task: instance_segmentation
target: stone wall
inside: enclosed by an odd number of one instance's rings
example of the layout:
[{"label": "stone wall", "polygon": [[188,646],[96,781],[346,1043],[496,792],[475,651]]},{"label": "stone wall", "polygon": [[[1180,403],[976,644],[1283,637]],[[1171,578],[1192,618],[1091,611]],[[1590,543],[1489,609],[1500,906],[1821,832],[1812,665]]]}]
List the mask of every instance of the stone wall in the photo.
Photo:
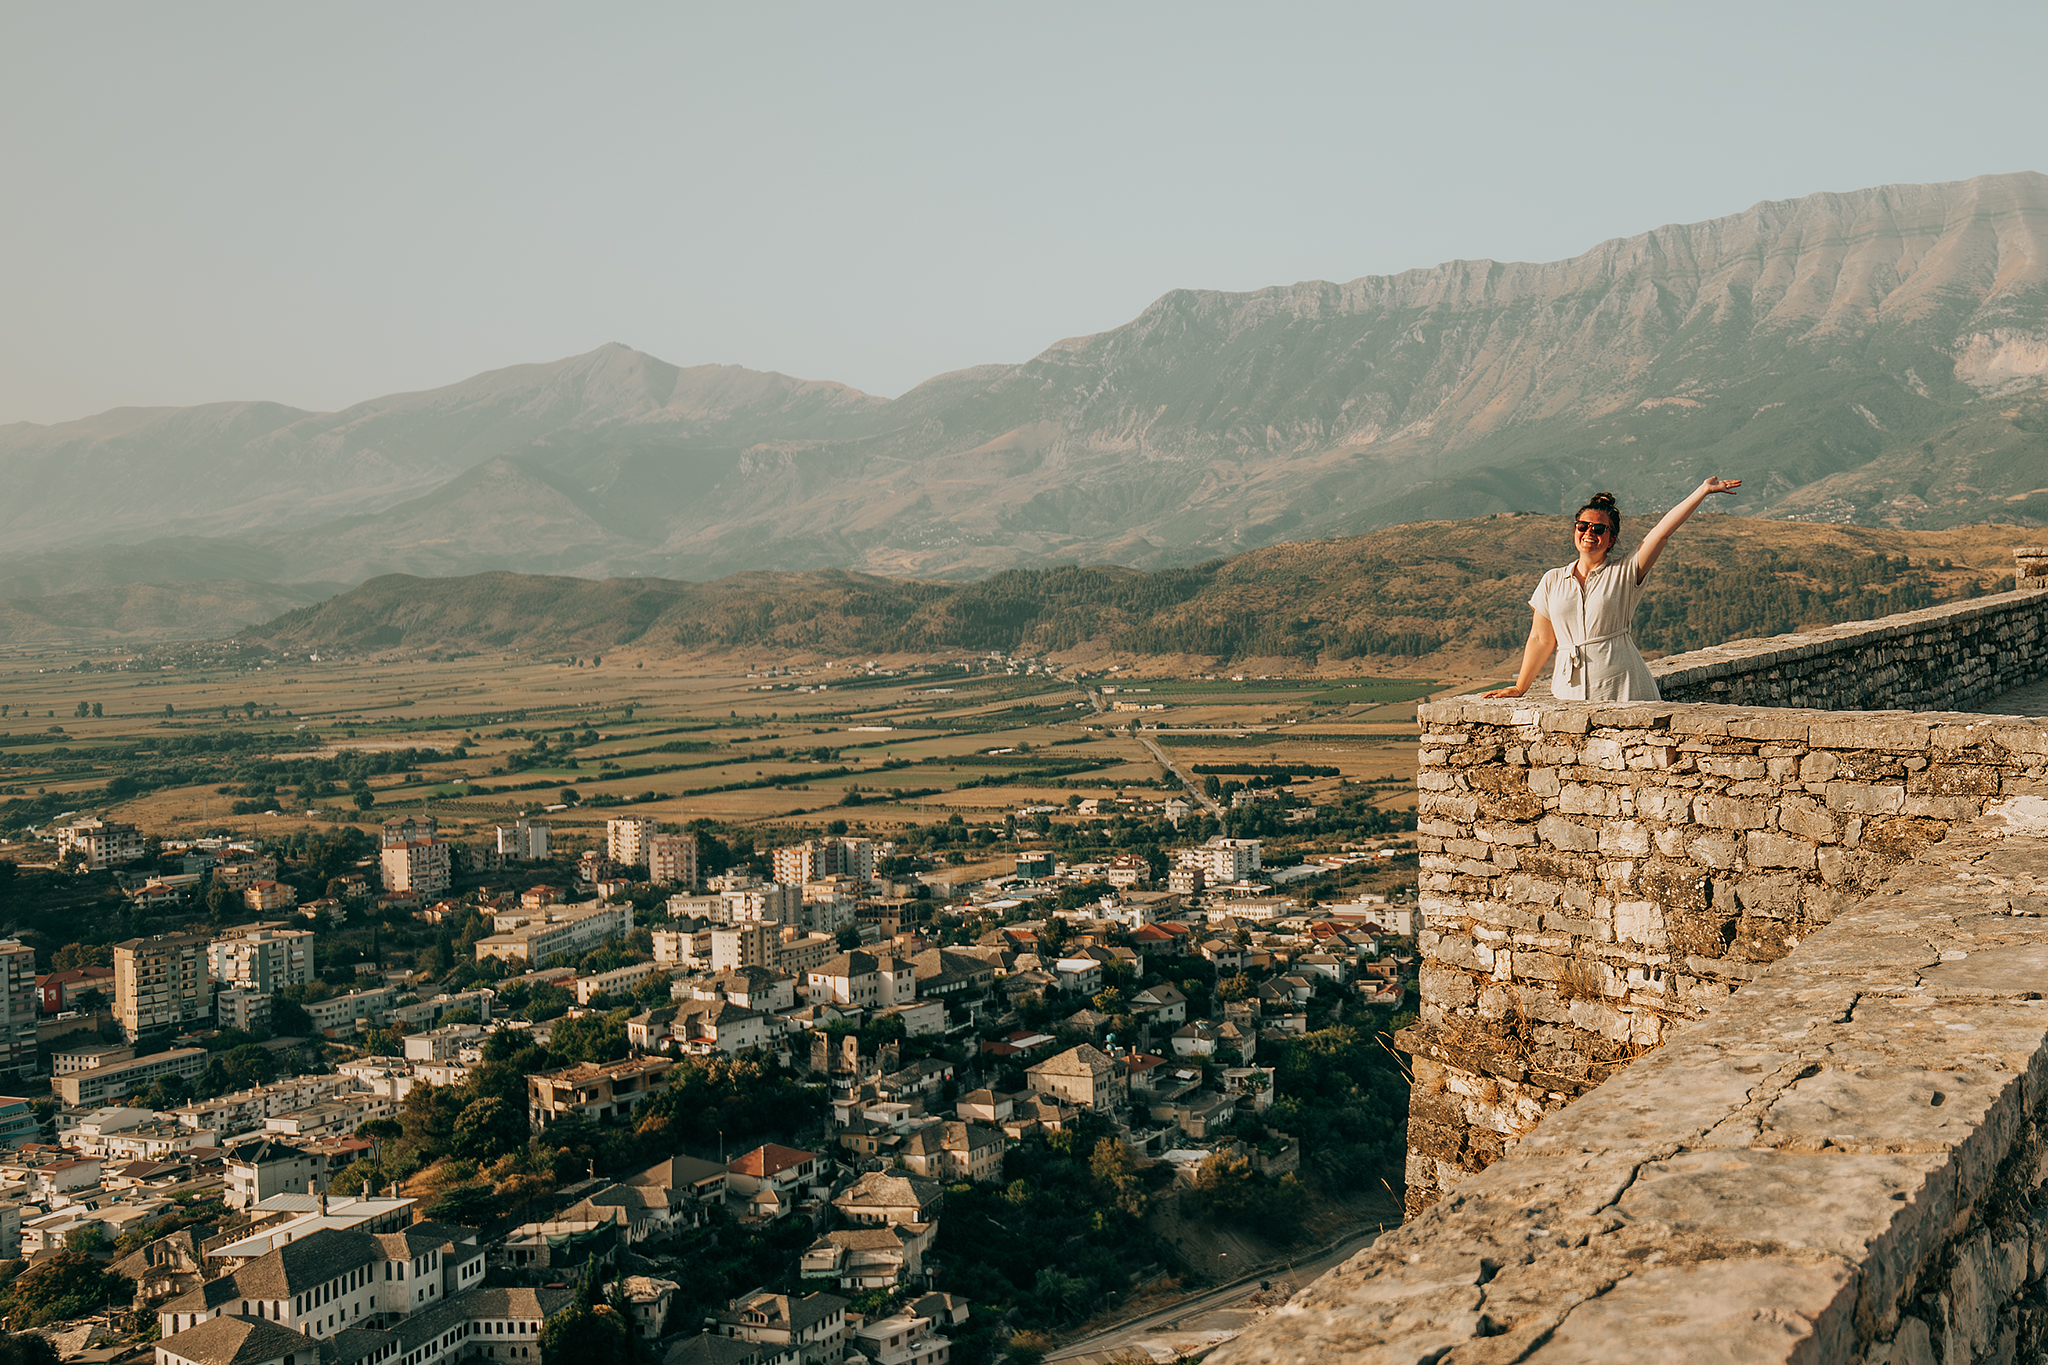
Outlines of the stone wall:
[{"label": "stone wall", "polygon": [[1421,1017],[1398,1041],[1414,1058],[1406,1177],[1411,1214],[1501,1156],[1512,1139],[1663,1042],[1673,1026],[1708,1013],[1985,805],[2048,773],[2048,723],[1963,714],[1863,715],[1666,703],[1541,703],[1464,699],[1424,706],[1419,766]]},{"label": "stone wall", "polygon": [[[1729,1006],[1677,1031],[1667,1044],[1522,1139],[1499,1161],[1259,1322],[1216,1358],[1231,1365],[1341,1360],[1409,1365],[1686,1361],[1955,1365],[2042,1360],[2048,1298],[2048,806],[2045,788],[2009,795],[1902,864],[1888,861],[1879,890],[1846,907],[1758,972]],[[2039,730],[1925,720],[1926,747],[1904,729],[1886,738],[1894,754],[1927,760],[1918,775],[1961,766],[1997,772],[2001,787],[2040,762]],[[1658,727],[1597,724],[1561,731],[1581,759],[1601,740],[1621,741],[1622,772],[1655,772]],[[1797,762],[1831,750],[1820,721],[1790,719],[1806,736],[1757,738],[1758,746],[1802,746]],[[1912,782],[1842,778],[1864,797],[1878,787],[1902,813]],[[1573,932],[1595,962],[1632,965],[1636,951],[1603,952],[1601,934]],[[1511,723],[1530,751],[1561,732]],[[1681,838],[1711,838],[1725,827],[1695,820]],[[1843,832],[1856,813],[1818,801]],[[1700,788],[1695,802],[1756,799]],[[1477,736],[1442,746],[1447,754],[1490,742]]]},{"label": "stone wall", "polygon": [[1956,710],[1973,708],[2007,690],[2048,677],[2048,591],[2028,589],[1861,622],[1854,622],[1766,640],[1745,641],[1657,660],[1652,669],[1666,700],[1839,710]]}]

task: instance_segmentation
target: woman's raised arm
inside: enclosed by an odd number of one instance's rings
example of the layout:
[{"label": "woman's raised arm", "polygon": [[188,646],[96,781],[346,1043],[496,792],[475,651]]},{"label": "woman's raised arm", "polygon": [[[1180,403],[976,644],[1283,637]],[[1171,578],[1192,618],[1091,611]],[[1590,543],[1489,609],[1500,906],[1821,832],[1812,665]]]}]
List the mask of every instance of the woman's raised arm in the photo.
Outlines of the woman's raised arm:
[{"label": "woman's raised arm", "polygon": [[1642,582],[1661,554],[1669,538],[1693,514],[1709,495],[1717,493],[1733,494],[1741,483],[1740,479],[1728,480],[1710,477],[1685,499],[1671,509],[1659,523],[1647,534],[1636,552],[1637,582]]}]

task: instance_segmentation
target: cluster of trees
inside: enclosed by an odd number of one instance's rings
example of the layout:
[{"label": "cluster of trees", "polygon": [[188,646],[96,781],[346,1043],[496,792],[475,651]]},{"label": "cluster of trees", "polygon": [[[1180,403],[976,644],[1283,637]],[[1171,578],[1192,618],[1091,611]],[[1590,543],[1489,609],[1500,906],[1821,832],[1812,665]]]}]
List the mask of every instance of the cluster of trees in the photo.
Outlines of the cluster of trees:
[{"label": "cluster of trees", "polygon": [[20,1259],[0,1262],[0,1314],[13,1328],[24,1328],[81,1317],[115,1307],[125,1307],[133,1296],[133,1280],[109,1269],[88,1251],[67,1248],[31,1265]]},{"label": "cluster of trees", "polygon": [[456,1087],[415,1086],[394,1118],[375,1121],[362,1130],[381,1141],[377,1159],[359,1161],[337,1175],[334,1188],[350,1194],[418,1177],[434,1192],[425,1210],[429,1216],[472,1225],[487,1221],[555,1186],[589,1174],[625,1175],[687,1148],[702,1150],[789,1135],[816,1121],[823,1094],[760,1056],[679,1059],[668,1090],[641,1108],[631,1126],[598,1126],[579,1119],[559,1121],[538,1138],[531,1137],[527,1115],[527,1075],[582,1061],[605,1061],[626,1055],[624,1009],[556,1023],[545,1047],[514,1031],[488,1034],[482,1062]]},{"label": "cluster of trees", "polygon": [[1171,1170],[1159,1164],[1140,1172],[1106,1120],[1086,1114],[1072,1129],[1027,1139],[1005,1154],[1004,1184],[962,1184],[949,1187],[936,1250],[943,1262],[946,1285],[993,1314],[1005,1314],[1021,1327],[1056,1330],[1074,1325],[1130,1288],[1133,1272],[1167,1258],[1164,1248],[1144,1224],[1148,1201],[1171,1181]]}]

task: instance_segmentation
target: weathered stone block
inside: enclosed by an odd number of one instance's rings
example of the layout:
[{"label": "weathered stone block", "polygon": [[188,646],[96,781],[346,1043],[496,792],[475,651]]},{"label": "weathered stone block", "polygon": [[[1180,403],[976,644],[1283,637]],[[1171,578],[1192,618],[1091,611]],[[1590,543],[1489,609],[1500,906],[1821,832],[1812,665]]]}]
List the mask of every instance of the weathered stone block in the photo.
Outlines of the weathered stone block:
[{"label": "weathered stone block", "polygon": [[1473,830],[1478,840],[1489,845],[1534,845],[1538,836],[1530,826],[1518,824],[1482,824]]},{"label": "weathered stone block", "polygon": [[1729,834],[1695,837],[1687,843],[1687,851],[1694,860],[1707,867],[1719,871],[1730,870],[1735,866],[1740,848],[1736,836]]},{"label": "weathered stone block", "polygon": [[1687,792],[1659,786],[1646,786],[1637,790],[1635,794],[1636,814],[1643,818],[1670,823],[1690,823],[1692,814],[1692,800]]},{"label": "weathered stone block", "polygon": [[1527,788],[1532,794],[1546,798],[1556,797],[1560,791],[1560,784],[1557,770],[1553,767],[1531,768],[1527,775]]},{"label": "weathered stone block", "polygon": [[1799,907],[1798,883],[1795,877],[1783,874],[1736,879],[1734,887],[1738,903],[1745,912],[1780,917],[1795,913]]},{"label": "weathered stone block", "polygon": [[1476,798],[1466,795],[1455,795],[1438,792],[1423,791],[1418,794],[1417,803],[1418,815],[1440,815],[1452,820],[1468,824],[1477,819],[1478,805]]},{"label": "weathered stone block", "polygon": [[1787,795],[1780,802],[1778,814],[1779,828],[1787,833],[1815,842],[1830,843],[1839,840],[1840,830],[1834,818],[1816,801],[1806,795]]},{"label": "weathered stone block", "polygon": [[1614,906],[1614,921],[1615,937],[1618,942],[1656,948],[1668,946],[1669,940],[1662,908],[1652,901],[1621,901]]},{"label": "weathered stone block", "polygon": [[1447,965],[1436,965],[1425,962],[1419,972],[1420,987],[1424,997],[1445,1010],[1456,1010],[1470,1007],[1476,1003],[1478,991],[1474,978],[1466,972]]},{"label": "weathered stone block", "polygon": [[1692,804],[1695,822],[1711,828],[1736,830],[1761,829],[1767,825],[1765,804],[1757,800],[1746,800],[1714,795],[1702,795],[1695,798]]},{"label": "weathered stone block", "polygon": [[1611,787],[1581,783],[1565,783],[1558,799],[1558,808],[1562,813],[1602,816],[1612,816],[1619,813],[1619,799]]},{"label": "weathered stone block", "polygon": [[1619,741],[1607,738],[1591,738],[1580,749],[1580,763],[1586,766],[1615,771],[1624,770],[1623,748]]},{"label": "weathered stone block", "polygon": [[1747,756],[1719,757],[1703,755],[1698,761],[1699,770],[1708,775],[1741,780],[1752,780],[1765,778],[1768,774],[1767,764],[1757,759]]},{"label": "weathered stone block", "polygon": [[1803,839],[1793,838],[1761,831],[1753,831],[1745,836],[1745,849],[1747,860],[1753,868],[1787,868],[1806,870],[1816,867],[1815,845]]},{"label": "weathered stone block", "polygon": [[1828,782],[1826,789],[1826,802],[1831,809],[1869,815],[1896,814],[1902,810],[1905,796],[1904,786],[1894,784],[1868,785],[1843,781]]},{"label": "weathered stone block", "polygon": [[1592,851],[1598,848],[1598,835],[1596,829],[1556,816],[1546,816],[1537,826],[1539,834],[1544,841],[1558,848],[1571,851]]},{"label": "weathered stone block", "polygon": [[1817,751],[1807,755],[1800,763],[1800,777],[1803,782],[1814,783],[1826,782],[1834,777],[1839,767],[1839,761],[1836,754],[1826,751]]},{"label": "weathered stone block", "polygon": [[1609,822],[1600,828],[1598,836],[1598,850],[1603,854],[1627,857],[1645,856],[1650,850],[1650,840],[1648,832],[1643,826],[1631,821]]}]

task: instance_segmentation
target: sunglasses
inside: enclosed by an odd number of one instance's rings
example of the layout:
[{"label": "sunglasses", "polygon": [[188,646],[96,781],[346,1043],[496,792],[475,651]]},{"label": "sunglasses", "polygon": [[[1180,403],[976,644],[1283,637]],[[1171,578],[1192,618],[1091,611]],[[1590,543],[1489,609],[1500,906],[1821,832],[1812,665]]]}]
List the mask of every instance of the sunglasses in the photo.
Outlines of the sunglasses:
[{"label": "sunglasses", "polygon": [[1605,536],[1611,532],[1611,528],[1605,523],[1591,523],[1583,521],[1575,521],[1574,526],[1575,532],[1581,534],[1592,534],[1598,537]]}]

